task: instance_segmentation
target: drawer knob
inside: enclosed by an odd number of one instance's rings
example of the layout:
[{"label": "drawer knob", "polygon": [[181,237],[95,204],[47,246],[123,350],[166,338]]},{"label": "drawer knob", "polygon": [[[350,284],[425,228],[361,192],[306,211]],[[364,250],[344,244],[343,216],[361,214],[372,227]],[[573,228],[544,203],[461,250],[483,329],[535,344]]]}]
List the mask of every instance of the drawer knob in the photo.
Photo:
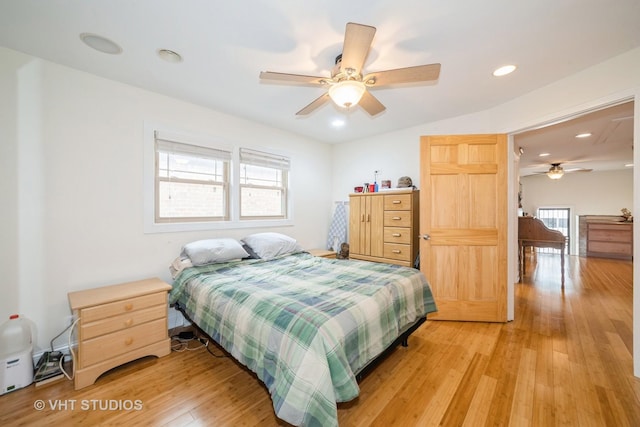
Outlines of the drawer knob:
[{"label": "drawer knob", "polygon": [[125,339],[124,343],[128,346],[132,344],[133,342],[133,338],[131,337],[129,337]]},{"label": "drawer knob", "polygon": [[401,217],[397,216],[392,217],[393,220],[401,220]]},{"label": "drawer knob", "polygon": [[128,319],[124,322],[125,327],[130,327],[133,323],[133,319],[130,318]]},{"label": "drawer knob", "polygon": [[399,200],[393,200],[392,203],[395,204],[401,204],[401,201]]},{"label": "drawer knob", "polygon": [[401,250],[392,250],[392,252],[396,254],[400,254],[401,252]]},{"label": "drawer knob", "polygon": [[393,233],[392,236],[395,237],[401,237],[401,233]]},{"label": "drawer knob", "polygon": [[124,310],[127,311],[131,311],[133,308],[133,304],[131,303],[127,303],[126,305],[125,303]]}]

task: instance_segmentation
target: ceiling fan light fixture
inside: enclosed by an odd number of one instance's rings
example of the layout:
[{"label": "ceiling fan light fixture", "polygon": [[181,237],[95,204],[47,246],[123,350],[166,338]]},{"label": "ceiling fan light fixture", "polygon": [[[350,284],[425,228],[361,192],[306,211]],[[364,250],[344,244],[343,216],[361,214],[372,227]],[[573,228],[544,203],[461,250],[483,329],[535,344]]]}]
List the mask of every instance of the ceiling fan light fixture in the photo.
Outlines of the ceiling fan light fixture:
[{"label": "ceiling fan light fixture", "polygon": [[345,80],[331,86],[328,92],[333,102],[340,107],[345,108],[349,108],[358,104],[366,89],[364,83],[354,80]]},{"label": "ceiling fan light fixture", "polygon": [[547,173],[547,175],[550,179],[554,180],[558,180],[559,179],[564,175],[564,171],[562,167],[558,164],[553,164],[552,166]]}]

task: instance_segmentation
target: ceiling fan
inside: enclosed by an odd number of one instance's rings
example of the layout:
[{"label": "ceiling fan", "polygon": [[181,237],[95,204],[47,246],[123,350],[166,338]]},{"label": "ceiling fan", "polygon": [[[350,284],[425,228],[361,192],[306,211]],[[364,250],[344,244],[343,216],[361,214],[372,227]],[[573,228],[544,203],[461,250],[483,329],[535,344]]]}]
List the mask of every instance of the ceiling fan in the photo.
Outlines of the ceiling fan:
[{"label": "ceiling fan", "polygon": [[346,27],[342,54],[336,57],[335,65],[329,77],[321,77],[265,71],[260,73],[260,79],[305,84],[317,85],[327,87],[328,91],[297,112],[296,115],[307,115],[324,104],[331,98],[337,106],[348,109],[358,104],[373,117],[387,108],[367,90],[371,88],[395,84],[433,81],[438,79],[441,67],[439,63],[388,70],[363,74],[363,66],[369,51],[376,29],[375,27],[354,23],[347,23]]},{"label": "ceiling fan", "polygon": [[551,179],[556,180],[561,178],[565,173],[580,172],[591,172],[593,169],[581,168],[577,168],[565,169],[561,167],[562,163],[551,163],[551,166],[548,171],[544,172],[537,172],[540,174],[544,173]]}]

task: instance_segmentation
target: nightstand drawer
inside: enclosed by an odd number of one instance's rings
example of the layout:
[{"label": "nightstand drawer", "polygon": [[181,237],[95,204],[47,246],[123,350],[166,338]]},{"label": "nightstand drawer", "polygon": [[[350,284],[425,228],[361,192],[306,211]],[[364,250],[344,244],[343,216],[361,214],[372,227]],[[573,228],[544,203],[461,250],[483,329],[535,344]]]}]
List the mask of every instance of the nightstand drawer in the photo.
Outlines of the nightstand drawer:
[{"label": "nightstand drawer", "polygon": [[114,302],[87,308],[81,310],[80,315],[84,324],[109,317],[127,313],[157,305],[163,304],[167,304],[167,292],[156,293]]},{"label": "nightstand drawer", "polygon": [[113,358],[118,355],[158,342],[166,338],[167,334],[167,329],[166,318],[165,318],[146,323],[124,330],[105,335],[92,339],[84,341],[82,349],[79,355],[80,359],[80,366],[84,367],[98,363]]},{"label": "nightstand drawer", "polygon": [[156,306],[127,313],[120,315],[82,324],[81,328],[81,335],[83,340],[94,338],[101,335],[129,328],[157,319],[164,319],[167,315],[167,307],[164,303]]},{"label": "nightstand drawer", "polygon": [[411,255],[411,246],[402,244],[384,243],[384,257],[387,258],[403,261],[407,261],[412,262]]}]

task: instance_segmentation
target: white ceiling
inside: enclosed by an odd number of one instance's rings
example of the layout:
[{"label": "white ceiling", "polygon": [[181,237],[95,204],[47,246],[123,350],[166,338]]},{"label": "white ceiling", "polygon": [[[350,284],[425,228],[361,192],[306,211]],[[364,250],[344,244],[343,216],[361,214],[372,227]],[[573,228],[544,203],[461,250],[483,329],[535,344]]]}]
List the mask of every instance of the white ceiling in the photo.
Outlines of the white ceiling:
[{"label": "white ceiling", "polygon": [[[522,133],[514,136],[515,145],[523,150],[520,159],[520,177],[547,172],[553,163],[561,163],[561,167],[568,173],[583,173],[593,171],[620,170],[633,163],[633,131],[634,101],[624,103],[581,115],[571,119]],[[592,135],[582,138],[576,138],[576,135],[589,133]],[[541,157],[544,152],[549,155]]]},{"label": "white ceiling", "polygon": [[[528,0],[447,1],[437,0],[348,0],[301,1],[297,0],[228,1],[208,0],[177,1],[173,0],[0,0],[0,45],[81,70],[330,143],[347,141],[478,111],[498,105],[640,45],[640,1],[636,0]],[[324,92],[322,88],[259,82],[260,70],[328,76],[341,49],[347,21],[376,26],[377,32],[364,68],[367,72],[441,62],[440,80],[431,84],[412,84],[371,90],[388,109],[374,118],[358,107],[347,113],[328,103],[307,117],[296,117],[295,113]],[[92,50],[80,41],[79,34],[88,32],[107,37],[123,47],[122,54],[111,55]],[[552,151],[539,141],[522,136],[521,144],[525,149],[523,167],[537,150]],[[185,60],[174,65],[158,58],[157,49],[169,49],[180,53]],[[515,63],[519,68],[507,77],[495,78],[491,72],[500,65]],[[600,123],[600,129],[613,135],[633,126],[629,120],[612,129],[610,123]],[[575,161],[583,156],[574,151],[557,151],[557,161]],[[330,125],[335,118],[347,119],[344,126],[336,129]],[[610,145],[610,138],[593,142],[601,148]]]}]

